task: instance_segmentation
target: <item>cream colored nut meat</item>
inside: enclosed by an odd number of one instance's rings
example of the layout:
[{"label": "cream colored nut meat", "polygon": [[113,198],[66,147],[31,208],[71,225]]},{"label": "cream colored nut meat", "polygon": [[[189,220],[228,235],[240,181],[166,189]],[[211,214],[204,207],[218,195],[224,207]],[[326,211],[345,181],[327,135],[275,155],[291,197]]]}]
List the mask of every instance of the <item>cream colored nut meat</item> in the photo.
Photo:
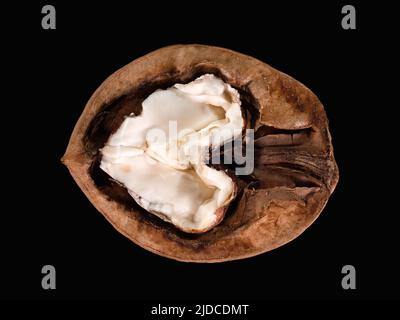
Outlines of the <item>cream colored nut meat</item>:
[{"label": "cream colored nut meat", "polygon": [[219,171],[206,165],[206,156],[210,146],[214,148],[241,135],[244,123],[241,111],[239,92],[214,75],[206,74],[187,84],[177,84],[165,90],[156,90],[142,102],[142,113],[138,115],[131,114],[127,117],[101,150],[102,157],[100,168],[117,181],[125,186],[130,194],[141,207],[167,221],[186,232],[205,232],[221,221],[226,208],[235,196],[235,183],[224,171]]}]

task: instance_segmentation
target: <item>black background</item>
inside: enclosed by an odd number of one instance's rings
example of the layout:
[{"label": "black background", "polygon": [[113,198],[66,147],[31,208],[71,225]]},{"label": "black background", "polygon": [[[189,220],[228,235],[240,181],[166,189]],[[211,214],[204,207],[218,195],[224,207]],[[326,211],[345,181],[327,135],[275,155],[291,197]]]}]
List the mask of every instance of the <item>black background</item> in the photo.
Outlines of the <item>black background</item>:
[{"label": "black background", "polygon": [[[41,6],[48,3],[20,4],[13,24],[8,24],[6,37],[10,44],[6,49],[16,60],[4,60],[5,65],[16,61],[9,79],[7,110],[14,114],[2,124],[13,124],[4,134],[5,146],[11,150],[4,159],[3,174],[9,191],[3,199],[8,209],[2,210],[1,231],[2,248],[0,297],[11,299],[125,299],[158,301],[173,300],[235,300],[239,301],[281,299],[378,299],[399,297],[399,268],[395,217],[399,211],[390,207],[389,195],[378,179],[391,174],[387,167],[377,165],[384,146],[377,127],[383,106],[379,93],[381,67],[373,62],[382,51],[383,35],[378,27],[374,5],[355,4],[357,11],[357,30],[343,30],[340,25],[342,2],[306,2],[302,3],[247,1],[236,4],[232,1],[225,4],[215,1],[174,4],[150,2],[128,5],[114,1],[107,4],[59,2],[50,1],[57,9],[57,30],[41,30]],[[319,219],[303,234],[294,241],[276,250],[250,259],[219,264],[188,264],[166,259],[145,251],[120,235],[88,201],[60,161],[75,123],[92,93],[108,75],[134,59],[160,47],[177,43],[199,43],[225,47],[253,56],[292,76],[313,90],[326,107],[341,177],[337,188]],[[45,291],[41,287],[41,267],[46,264],[55,265],[57,272],[57,289]],[[357,272],[357,289],[344,291],[341,287],[341,267],[347,264],[355,265]]]}]

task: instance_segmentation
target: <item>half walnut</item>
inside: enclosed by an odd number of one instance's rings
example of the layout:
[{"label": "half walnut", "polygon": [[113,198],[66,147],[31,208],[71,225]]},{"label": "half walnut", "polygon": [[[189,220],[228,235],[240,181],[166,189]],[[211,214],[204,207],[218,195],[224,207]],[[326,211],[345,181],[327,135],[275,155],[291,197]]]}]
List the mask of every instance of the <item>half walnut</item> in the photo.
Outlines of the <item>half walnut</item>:
[{"label": "half walnut", "polygon": [[[326,115],[318,98],[308,89],[292,78],[253,58],[226,49],[200,45],[178,45],[160,49],[134,61],[111,75],[96,91],[87,104],[73,132],[63,161],[82,190],[93,204],[120,232],[139,245],[157,254],[182,261],[203,262],[216,262],[250,257],[276,248],[297,237],[318,217],[338,182],[338,171],[334,158]],[[247,141],[240,130],[255,129],[254,152],[254,171],[248,176],[234,175],[239,164],[206,164],[205,159],[211,138],[228,126],[233,133],[222,137],[222,143],[232,139],[241,139],[244,145]],[[170,140],[161,143],[147,134],[150,129],[158,128],[168,132],[169,120],[178,120],[177,151],[171,154]],[[200,145],[200,152],[190,153],[184,152],[194,145],[190,141]]]}]

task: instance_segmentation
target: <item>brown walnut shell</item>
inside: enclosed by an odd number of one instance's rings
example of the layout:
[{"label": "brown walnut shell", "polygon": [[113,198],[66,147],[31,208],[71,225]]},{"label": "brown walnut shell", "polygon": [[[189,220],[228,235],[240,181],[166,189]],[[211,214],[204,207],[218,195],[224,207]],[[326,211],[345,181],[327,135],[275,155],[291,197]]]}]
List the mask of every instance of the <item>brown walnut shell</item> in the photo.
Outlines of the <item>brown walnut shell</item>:
[{"label": "brown walnut shell", "polygon": [[[227,49],[201,45],[176,45],[160,49],[135,60],[114,73],[102,83],[89,100],[73,131],[67,150],[62,160],[68,168],[76,182],[92,203],[118,231],[140,246],[157,254],[181,261],[200,262],[217,262],[250,257],[274,249],[296,238],[318,217],[338,182],[338,169],[334,158],[327,118],[321,102],[308,88],[287,75],[254,58]],[[114,181],[99,168],[99,150],[129,113],[140,114],[142,101],[156,89],[168,87],[176,83],[186,83],[205,73],[212,73],[239,90],[248,128],[255,128],[255,170],[250,176],[234,176],[238,190],[237,196],[227,210],[224,219],[210,231],[198,234],[187,234],[142,209],[130,196],[123,186]],[[234,166],[227,167],[219,166],[232,174]]]}]

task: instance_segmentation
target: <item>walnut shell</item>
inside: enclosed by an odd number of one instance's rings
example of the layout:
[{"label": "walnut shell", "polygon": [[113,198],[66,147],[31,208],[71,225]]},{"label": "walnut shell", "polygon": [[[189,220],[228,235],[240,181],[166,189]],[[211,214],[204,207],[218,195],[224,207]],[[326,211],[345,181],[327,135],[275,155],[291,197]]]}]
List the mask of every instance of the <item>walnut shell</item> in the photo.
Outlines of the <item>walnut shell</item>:
[{"label": "walnut shell", "polygon": [[[321,103],[311,91],[299,82],[256,59],[227,49],[201,45],[176,45],[159,49],[128,64],[107,78],[94,93],[88,102],[73,131],[65,154],[62,160],[79,186],[91,202],[118,231],[140,246],[159,255],[182,261],[199,262],[218,262],[249,257],[274,249],[296,238],[318,217],[338,181],[338,169],[334,158],[327,118]],[[99,150],[128,114],[141,112],[141,102],[156,89],[168,87],[176,83],[186,83],[204,73],[213,73],[240,91],[243,108],[246,112],[248,128],[255,128],[255,169],[251,176],[235,176],[238,190],[237,198],[230,204],[223,220],[210,231],[198,234],[187,234],[147,212],[135,203],[124,188],[99,169]],[[232,167],[220,167],[232,173]]]}]

